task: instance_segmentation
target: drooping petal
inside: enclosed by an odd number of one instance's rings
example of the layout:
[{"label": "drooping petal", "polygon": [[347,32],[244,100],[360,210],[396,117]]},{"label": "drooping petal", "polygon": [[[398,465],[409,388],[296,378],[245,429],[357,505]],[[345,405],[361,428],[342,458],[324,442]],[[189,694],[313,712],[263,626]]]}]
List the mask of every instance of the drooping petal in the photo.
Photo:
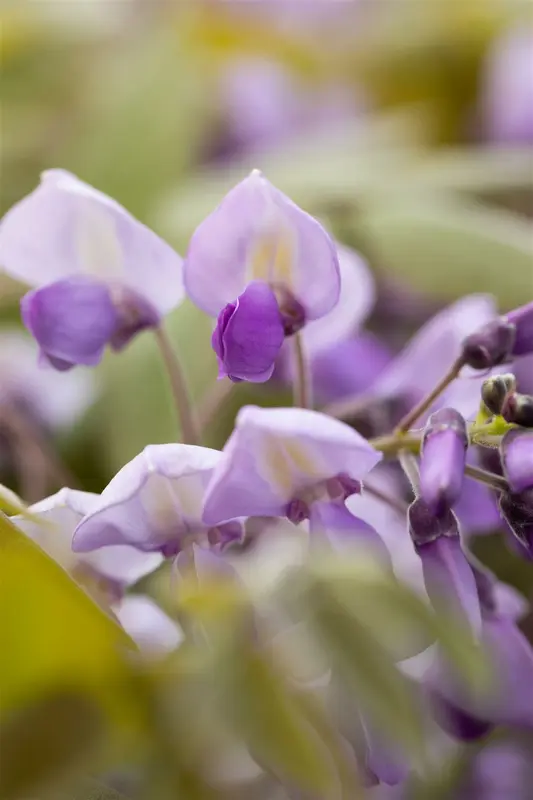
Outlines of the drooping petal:
[{"label": "drooping petal", "polygon": [[241,409],[237,417],[235,429],[225,446],[223,458],[215,470],[206,494],[203,519],[208,524],[214,524],[234,517],[255,516],[284,516],[288,502],[303,491],[311,489],[326,480],[343,474],[354,480],[360,480],[380,461],[381,456],[363,437],[343,423],[314,411],[292,408],[261,409],[252,405]]},{"label": "drooping petal", "polygon": [[20,404],[46,426],[61,428],[71,425],[94,401],[96,393],[96,386],[90,371],[75,371],[61,374],[54,370],[40,368],[37,363],[38,349],[33,339],[18,330],[9,330],[0,333],[0,404]]},{"label": "drooping petal", "polygon": [[212,342],[219,364],[219,377],[227,376],[234,380],[247,380],[253,382],[264,382],[270,378],[274,370],[274,364],[284,340],[284,329],[276,298],[269,286],[263,282],[254,281],[248,285],[237,301],[225,307],[219,316],[216,329],[213,334]]},{"label": "drooping petal", "polygon": [[113,610],[123,628],[138,646],[143,656],[161,657],[175,650],[183,639],[183,633],[176,623],[162,611],[153,599],[147,596],[130,594],[122,599]]},{"label": "drooping petal", "polygon": [[103,283],[84,276],[78,276],[58,281],[27,293],[21,301],[21,311],[24,324],[39,344],[41,351],[58,369],[60,364],[64,364],[64,369],[77,364],[91,366],[98,364],[102,357],[104,349],[115,333],[118,323],[118,317],[107,286]]},{"label": "drooping petal", "polygon": [[423,499],[436,514],[441,514],[444,510],[453,506],[458,499],[462,490],[468,443],[468,439],[465,421],[455,409],[443,408],[431,415],[424,432],[420,463],[420,488]]},{"label": "drooping petal", "polygon": [[24,283],[38,287],[81,273],[90,275],[98,280],[125,284],[147,299],[162,314],[166,314],[183,299],[182,261],[172,248],[112,199],[64,170],[54,169],[42,173],[40,185],[6,214],[0,224],[0,263],[8,274]]},{"label": "drooping petal", "polygon": [[[437,314],[419,330],[399,355],[369,389],[369,393],[388,396],[398,394],[407,395],[414,403],[432,389],[459,356],[464,338],[496,316],[494,299],[487,295],[471,295],[461,299]],[[455,408],[467,419],[477,412],[482,382],[487,376],[474,377],[466,368],[429,412],[445,405]]]},{"label": "drooping petal", "polygon": [[512,429],[505,434],[501,444],[502,463],[505,475],[513,492],[520,493],[533,486],[533,430],[526,430]]},{"label": "drooping petal", "polygon": [[348,509],[343,501],[321,501],[312,503],[309,520],[309,528],[311,536],[319,540],[324,538],[334,549],[348,554],[353,551],[362,555],[368,554],[378,559],[388,566],[392,567],[390,555],[386,546],[379,534],[371,525],[355,516]]},{"label": "drooping petal", "polygon": [[147,554],[128,546],[116,546],[103,548],[97,552],[79,554],[72,551],[72,540],[74,531],[81,519],[98,505],[100,495],[68,489],[62,489],[57,493],[31,506],[29,510],[39,521],[26,517],[15,517],[16,524],[20,528],[66,570],[75,577],[80,577],[86,567],[98,575],[110,581],[119,588],[126,588],[153,571],[160,565],[162,558],[158,553]]},{"label": "drooping petal", "polygon": [[229,192],[218,207],[198,226],[191,239],[184,264],[184,279],[187,292],[194,303],[208,314],[216,317],[223,308],[241,294],[249,281],[258,280],[283,286],[304,307],[307,319],[316,319],[328,313],[339,300],[340,280],[338,258],[334,244],[320,223],[297,206],[287,197],[273,186],[257,169]]},{"label": "drooping petal", "polygon": [[364,733],[366,754],[365,762],[367,769],[379,779],[380,783],[390,786],[396,786],[406,779],[411,769],[408,759],[400,752],[400,748],[395,747],[385,740],[376,727],[365,715],[360,714],[361,722]]},{"label": "drooping petal", "polygon": [[179,444],[149,445],[119,471],[101,494],[99,502],[77,527],[72,545],[76,552],[85,552],[109,545],[129,544],[144,551],[159,551],[166,555],[177,554],[187,538],[207,529],[201,521],[204,492],[213,470],[221,458],[221,452],[201,447]]}]

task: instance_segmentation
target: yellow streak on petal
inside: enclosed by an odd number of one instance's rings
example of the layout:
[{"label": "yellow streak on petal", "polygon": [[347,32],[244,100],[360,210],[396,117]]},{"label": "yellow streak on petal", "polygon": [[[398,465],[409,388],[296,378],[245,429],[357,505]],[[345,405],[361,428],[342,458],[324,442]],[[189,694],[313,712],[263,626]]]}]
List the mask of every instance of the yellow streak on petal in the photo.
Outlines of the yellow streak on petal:
[{"label": "yellow streak on petal", "polygon": [[310,457],[305,447],[295,439],[285,439],[282,443],[273,438],[268,437],[265,443],[262,456],[262,469],[266,472],[265,476],[269,483],[279,489],[289,500],[293,491],[295,479],[305,476],[312,480],[319,480],[324,476],[315,459]]},{"label": "yellow streak on petal", "polygon": [[79,262],[82,271],[99,278],[106,279],[120,277],[123,272],[123,262],[122,253],[115,226],[112,216],[92,203],[79,199],[80,206],[76,221],[76,243]]},{"label": "yellow streak on petal", "polygon": [[291,289],[293,284],[293,268],[295,257],[294,239],[289,230],[284,226],[281,231],[264,233],[259,235],[251,254],[249,274],[251,280],[261,280],[272,284],[277,283]]}]

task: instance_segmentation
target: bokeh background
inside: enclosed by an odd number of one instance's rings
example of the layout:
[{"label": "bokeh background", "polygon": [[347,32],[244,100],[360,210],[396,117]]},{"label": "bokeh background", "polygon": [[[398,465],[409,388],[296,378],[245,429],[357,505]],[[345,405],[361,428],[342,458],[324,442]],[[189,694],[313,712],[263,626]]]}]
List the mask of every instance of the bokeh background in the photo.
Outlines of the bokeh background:
[{"label": "bokeh background", "polygon": [[[0,6],[1,65],[2,69],[0,213],[35,187],[41,170],[62,167],[115,198],[183,254],[195,226],[216,206],[228,189],[255,167],[305,209],[322,219],[340,241],[359,251],[371,268],[378,286],[377,301],[367,326],[396,352],[429,316],[466,293],[493,293],[502,312],[533,299],[533,5],[531,0],[13,0]],[[143,333],[121,355],[109,354],[95,371],[76,371],[85,377],[70,396],[65,384],[49,385],[55,415],[60,417],[54,436],[58,450],[80,487],[99,492],[113,474],[147,444],[176,439],[176,418],[154,338]],[[207,403],[216,383],[216,359],[210,347],[211,321],[187,301],[168,317],[170,337],[183,363],[196,403]],[[274,381],[265,387],[239,386],[211,420],[206,443],[218,447],[226,440],[238,406],[251,401],[275,405],[290,397],[282,383]],[[531,565],[512,556],[499,538],[487,536],[478,544],[482,557],[529,597],[533,586]],[[23,288],[0,275],[0,335],[20,328],[18,301]],[[83,635],[69,639],[69,650],[79,648],[80,660],[70,659],[71,668],[80,670],[91,641],[90,619]],[[0,481],[20,490],[10,459],[0,459]],[[7,348],[0,352],[0,383],[10,370]],[[180,696],[187,716],[193,701]],[[53,704],[44,716],[61,712]]]}]

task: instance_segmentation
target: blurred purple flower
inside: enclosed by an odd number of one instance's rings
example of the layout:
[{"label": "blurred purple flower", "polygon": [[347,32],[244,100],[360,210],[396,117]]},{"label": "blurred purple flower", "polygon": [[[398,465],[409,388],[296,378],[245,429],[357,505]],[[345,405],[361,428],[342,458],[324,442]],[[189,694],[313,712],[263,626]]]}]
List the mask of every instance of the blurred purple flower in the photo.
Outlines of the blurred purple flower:
[{"label": "blurred purple flower", "polygon": [[99,504],[99,495],[64,488],[57,493],[31,506],[29,510],[35,519],[24,517],[15,517],[14,521],[21,530],[33,540],[78,581],[90,588],[94,584],[113,600],[119,599],[125,590],[141,578],[155,570],[162,563],[162,557],[156,553],[143,553],[133,547],[125,546],[110,546],[93,553],[77,553],[72,550],[72,541],[75,528],[86,514],[90,513]]},{"label": "blurred purple flower", "polygon": [[503,470],[513,493],[521,493],[533,486],[533,430],[513,429],[505,434],[501,443],[501,450]]},{"label": "blurred purple flower", "polygon": [[355,516],[347,507],[344,499],[314,502],[310,510],[309,525],[310,535],[314,538],[317,545],[325,541],[336,551],[348,554],[352,551],[365,555],[371,554],[387,565],[392,566],[389,552],[381,536],[370,524]]},{"label": "blurred purple flower", "polygon": [[86,552],[109,545],[127,544],[147,552],[158,552],[166,556],[175,556],[187,545],[197,541],[208,546],[222,547],[229,542],[242,539],[243,530],[242,523],[236,520],[222,519],[214,526],[203,524],[202,517],[205,490],[222,455],[219,451],[201,447],[178,444],[149,445],[117,473],[76,529],[73,541],[74,552]]},{"label": "blurred purple flower", "polygon": [[151,597],[145,595],[131,594],[124,597],[113,606],[113,612],[120,624],[137,645],[143,657],[148,658],[160,658],[174,651],[183,640],[183,633],[176,623],[161,609]]},{"label": "blurred purple flower", "polygon": [[250,283],[236,301],[225,306],[219,316],[212,340],[212,345],[217,357],[219,368],[219,378],[228,377],[234,381],[264,382],[270,378],[274,370],[274,363],[284,341],[284,327],[275,295],[267,284],[257,281]]},{"label": "blurred purple flower", "polygon": [[23,320],[40,345],[42,356],[58,369],[65,370],[76,364],[94,365],[99,362],[107,343],[115,350],[121,350],[138,331],[157,325],[161,317],[175,307],[183,298],[181,259],[166,243],[113,200],[64,170],[55,169],[44,172],[39,186],[5,215],[0,224],[0,263],[10,277],[35,287],[21,301]]},{"label": "blurred purple flower", "polygon": [[226,519],[245,516],[285,516],[295,504],[302,505],[304,516],[313,502],[319,499],[328,499],[341,488],[346,486],[347,495],[357,490],[359,481],[381,460],[381,454],[374,450],[363,437],[345,424],[314,411],[288,408],[264,409],[248,405],[239,411],[234,431],[224,448],[222,459],[215,469],[206,494],[203,518],[206,524],[217,524]]},{"label": "blurred purple flower", "polygon": [[486,138],[499,144],[526,144],[533,143],[533,83],[532,74],[533,52],[533,28],[521,25],[507,31],[497,40],[488,55],[482,80],[481,113]]}]

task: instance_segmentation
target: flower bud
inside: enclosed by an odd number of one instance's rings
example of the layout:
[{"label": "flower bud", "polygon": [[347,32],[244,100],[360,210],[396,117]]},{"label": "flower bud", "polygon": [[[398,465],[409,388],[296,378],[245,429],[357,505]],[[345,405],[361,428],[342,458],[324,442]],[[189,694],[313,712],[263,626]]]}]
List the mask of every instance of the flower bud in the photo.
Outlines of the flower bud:
[{"label": "flower bud", "polygon": [[430,415],[423,438],[420,466],[420,478],[421,496],[433,513],[440,515],[447,509],[452,507],[459,498],[462,490],[468,440],[465,420],[455,409],[445,408]]},{"label": "flower bud", "polygon": [[502,416],[507,422],[516,424],[525,428],[533,428],[533,397],[528,395],[520,394],[515,392],[509,395],[506,399],[501,412]]},{"label": "flower bud", "polygon": [[516,330],[516,334],[512,350],[512,356],[521,356],[533,352],[533,301],[525,305],[520,307],[508,313],[506,316],[507,321],[513,325]]},{"label": "flower bud", "polygon": [[506,433],[501,442],[501,455],[504,474],[513,493],[519,493],[533,487],[533,431],[524,431],[517,429],[512,429]]},{"label": "flower bud", "polygon": [[516,337],[516,329],[514,324],[504,317],[500,317],[487,323],[475,332],[466,337],[463,341],[461,354],[464,364],[476,369],[489,369],[507,361],[512,353]]},{"label": "flower bud", "polygon": [[274,369],[274,363],[284,341],[284,329],[276,298],[267,284],[260,282],[251,282],[235,303],[229,303],[219,315],[216,327],[212,337],[212,345],[219,363],[219,377],[227,376],[234,381],[264,382],[270,378]]},{"label": "flower bud", "polygon": [[483,383],[481,393],[483,402],[489,411],[496,415],[500,415],[506,399],[509,394],[515,391],[516,387],[516,377],[511,373],[497,375],[487,379]]},{"label": "flower bud", "polygon": [[533,488],[530,488],[521,493],[503,493],[500,497],[499,505],[501,514],[509,526],[513,534],[524,549],[529,557],[533,557]]}]

